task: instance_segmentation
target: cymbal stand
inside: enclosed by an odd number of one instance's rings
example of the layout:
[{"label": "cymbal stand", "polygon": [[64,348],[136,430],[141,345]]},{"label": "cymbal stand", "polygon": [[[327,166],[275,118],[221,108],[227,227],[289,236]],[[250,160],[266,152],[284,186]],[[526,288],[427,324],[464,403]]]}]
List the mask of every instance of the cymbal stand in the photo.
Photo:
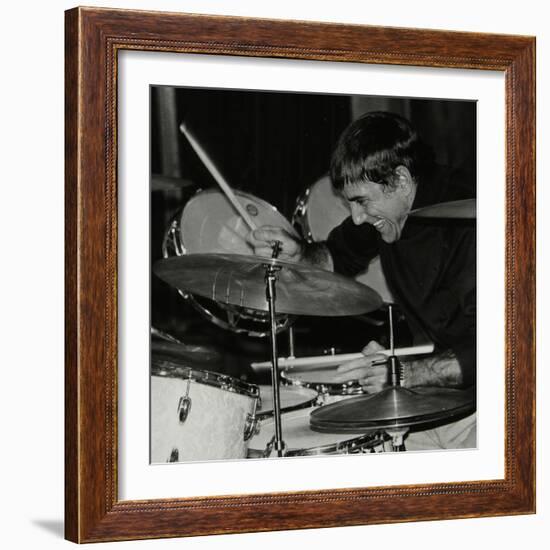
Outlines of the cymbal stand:
[{"label": "cymbal stand", "polygon": [[[395,347],[394,340],[393,311],[393,307],[390,303],[388,307],[390,345],[390,354],[387,359],[388,371],[388,380],[391,388],[401,388],[401,369],[402,367],[397,357],[394,352]],[[409,430],[408,426],[407,427],[395,428],[385,430],[392,439],[392,449],[394,452],[406,450],[404,442],[404,438]]]},{"label": "cymbal stand", "polygon": [[[281,268],[270,264],[265,264],[266,299],[268,300],[270,324],[271,358],[271,369],[272,387],[274,407],[275,433],[272,447],[276,450],[278,457],[282,457],[285,446],[282,436],[282,429],[280,399],[280,379],[278,361],[276,330],[277,329],[275,304],[276,300],[276,289],[277,273]],[[272,258],[276,258],[281,250],[281,242],[275,241],[273,248]]]}]

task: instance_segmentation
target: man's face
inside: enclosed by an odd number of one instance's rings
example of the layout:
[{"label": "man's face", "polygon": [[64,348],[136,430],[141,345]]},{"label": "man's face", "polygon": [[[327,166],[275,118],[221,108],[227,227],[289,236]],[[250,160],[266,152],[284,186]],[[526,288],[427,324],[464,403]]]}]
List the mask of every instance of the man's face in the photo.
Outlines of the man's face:
[{"label": "man's face", "polygon": [[372,182],[359,182],[345,185],[343,189],[344,198],[349,202],[353,222],[357,225],[368,223],[374,226],[385,242],[390,243],[397,241],[400,237],[414,198],[415,184],[413,189],[410,185],[397,182],[395,186],[389,186]]}]

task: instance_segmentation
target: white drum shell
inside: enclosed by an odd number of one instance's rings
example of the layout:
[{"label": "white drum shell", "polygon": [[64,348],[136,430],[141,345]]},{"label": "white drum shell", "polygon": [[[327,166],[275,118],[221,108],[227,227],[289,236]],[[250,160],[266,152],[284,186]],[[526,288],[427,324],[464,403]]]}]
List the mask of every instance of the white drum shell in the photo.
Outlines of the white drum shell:
[{"label": "white drum shell", "polygon": [[[257,398],[226,389],[208,385],[191,380],[166,376],[151,376],[151,462],[155,463],[233,459],[241,459],[247,456],[248,442],[244,438],[245,429],[250,417],[255,414]],[[180,424],[178,410],[180,398],[186,395],[188,383],[191,407],[185,421]]]}]

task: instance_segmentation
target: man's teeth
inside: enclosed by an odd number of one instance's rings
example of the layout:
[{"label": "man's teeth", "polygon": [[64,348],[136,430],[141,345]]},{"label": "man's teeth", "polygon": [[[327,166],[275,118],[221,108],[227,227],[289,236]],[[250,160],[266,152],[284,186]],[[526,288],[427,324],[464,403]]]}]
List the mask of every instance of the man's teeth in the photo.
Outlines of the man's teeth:
[{"label": "man's teeth", "polygon": [[385,221],[384,219],[380,219],[376,222],[372,224],[377,228],[378,228],[382,227],[385,223]]}]

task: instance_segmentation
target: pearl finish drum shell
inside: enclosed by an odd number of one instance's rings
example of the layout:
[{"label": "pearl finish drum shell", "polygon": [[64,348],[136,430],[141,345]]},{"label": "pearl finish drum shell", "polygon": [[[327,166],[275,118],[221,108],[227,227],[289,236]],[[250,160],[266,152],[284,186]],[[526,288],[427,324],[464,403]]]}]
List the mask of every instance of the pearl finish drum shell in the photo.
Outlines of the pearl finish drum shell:
[{"label": "pearl finish drum shell", "polygon": [[[255,414],[258,398],[242,392],[235,391],[230,385],[224,388],[180,377],[153,375],[151,379],[151,462],[156,463],[234,459],[246,458],[249,442],[244,439],[245,428],[249,417]],[[191,404],[188,416],[182,424],[179,420],[178,407],[181,398],[186,395],[188,385]],[[191,371],[200,375],[202,371]]]}]

